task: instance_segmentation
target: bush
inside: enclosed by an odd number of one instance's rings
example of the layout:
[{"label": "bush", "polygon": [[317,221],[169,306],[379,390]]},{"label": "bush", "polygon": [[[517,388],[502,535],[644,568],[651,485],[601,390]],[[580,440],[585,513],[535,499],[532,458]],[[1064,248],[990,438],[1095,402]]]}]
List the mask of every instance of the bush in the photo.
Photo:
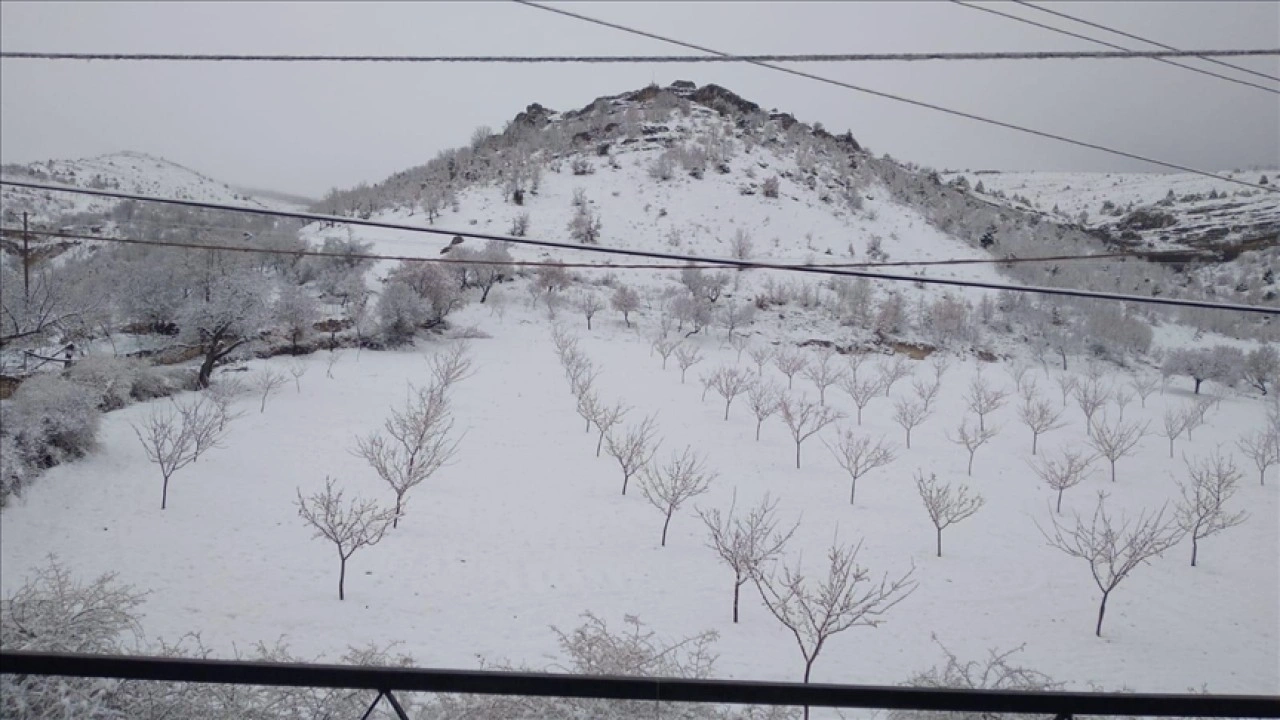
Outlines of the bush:
[{"label": "bush", "polygon": [[776,175],[767,179],[763,182],[762,191],[763,195],[768,198],[777,198],[779,194],[780,180]]},{"label": "bush", "polygon": [[133,387],[143,374],[144,362],[133,358],[121,358],[103,355],[89,355],[76,362],[65,371],[64,376],[68,379],[96,390],[101,395],[97,407],[104,412],[119,409],[127,406],[132,398]]},{"label": "bush", "polygon": [[21,456],[28,465],[34,468],[45,468],[86,455],[95,445],[100,416],[98,394],[88,386],[53,375],[39,375],[24,382],[11,397],[6,414],[6,433],[12,436]]}]

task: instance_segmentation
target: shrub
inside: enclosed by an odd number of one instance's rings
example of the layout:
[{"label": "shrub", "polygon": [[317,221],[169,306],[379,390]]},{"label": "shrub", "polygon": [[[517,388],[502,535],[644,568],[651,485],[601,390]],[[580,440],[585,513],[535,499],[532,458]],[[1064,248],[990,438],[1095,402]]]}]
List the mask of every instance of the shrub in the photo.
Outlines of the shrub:
[{"label": "shrub", "polygon": [[780,182],[776,175],[765,180],[762,187],[762,192],[765,197],[772,198],[778,198]]}]

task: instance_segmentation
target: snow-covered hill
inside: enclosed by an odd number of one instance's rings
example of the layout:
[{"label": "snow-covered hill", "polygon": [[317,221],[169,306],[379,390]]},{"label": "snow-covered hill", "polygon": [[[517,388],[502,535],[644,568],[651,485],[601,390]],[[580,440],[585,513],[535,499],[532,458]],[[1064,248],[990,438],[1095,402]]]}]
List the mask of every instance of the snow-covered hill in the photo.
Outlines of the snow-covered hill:
[{"label": "snow-covered hill", "polygon": [[[1228,250],[1228,259],[1241,250],[1270,248],[1280,244],[1280,193],[1248,188],[1230,182],[1187,173],[1015,172],[982,171],[943,174],[948,183],[961,178],[980,195],[1017,208],[1039,211],[1060,222],[1079,222],[1095,231],[1101,231],[1117,244],[1150,250],[1203,249]],[[1224,175],[1244,182],[1268,184],[1280,182],[1280,171],[1272,169],[1246,172],[1234,171]]]},{"label": "snow-covered hill", "polygon": [[[137,152],[120,152],[92,158],[73,160],[53,160],[22,165],[4,165],[0,171],[6,179],[68,185],[138,194],[260,207],[285,207],[281,201],[255,196],[208,177],[194,170],[164,159]],[[108,212],[120,202],[113,199],[33,190],[4,185],[0,194],[6,224],[20,219],[24,211],[30,214],[30,223],[49,224],[74,215],[100,215]]]}]

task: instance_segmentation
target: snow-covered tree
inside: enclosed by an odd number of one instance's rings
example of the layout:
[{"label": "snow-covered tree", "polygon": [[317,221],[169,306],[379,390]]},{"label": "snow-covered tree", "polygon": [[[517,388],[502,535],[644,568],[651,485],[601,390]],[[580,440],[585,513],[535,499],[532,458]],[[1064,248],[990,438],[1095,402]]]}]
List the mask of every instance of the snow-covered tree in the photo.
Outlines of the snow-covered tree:
[{"label": "snow-covered tree", "polygon": [[847,374],[841,379],[839,386],[853,401],[857,408],[857,424],[861,426],[863,409],[877,396],[882,388],[881,380],[873,378],[859,378],[854,372],[853,374]]},{"label": "snow-covered tree", "polygon": [[1280,464],[1280,428],[1273,424],[1267,427],[1249,432],[1237,441],[1237,446],[1244,455],[1254,462],[1259,471],[1260,484],[1265,486],[1265,476],[1267,468],[1275,464]]},{"label": "snow-covered tree", "polygon": [[267,400],[284,386],[287,380],[283,373],[279,372],[272,368],[266,367],[252,377],[250,385],[260,397],[260,413],[264,413]]},{"label": "snow-covered tree", "polygon": [[764,421],[778,411],[782,392],[780,387],[769,381],[763,380],[758,374],[747,388],[747,398],[748,406],[757,420],[755,438],[759,441],[761,428]]},{"label": "snow-covered tree", "polygon": [[1245,359],[1243,370],[1243,379],[1264,395],[1268,395],[1268,384],[1280,381],[1280,354],[1272,345],[1264,345],[1249,352]]},{"label": "snow-covered tree", "polygon": [[758,506],[750,510],[745,518],[735,515],[736,491],[728,511],[723,514],[717,509],[705,510],[698,508],[697,513],[707,527],[709,534],[708,546],[734,574],[734,584],[732,617],[734,624],[739,622],[740,588],[755,576],[763,564],[780,556],[799,525],[799,521],[787,529],[779,530],[776,514],[777,500],[771,500],[767,493]]},{"label": "snow-covered tree", "polygon": [[680,455],[673,454],[669,462],[659,465],[651,462],[642,469],[641,488],[643,496],[656,508],[665,515],[660,546],[665,546],[670,521],[675,512],[688,500],[708,491],[711,482],[716,478],[718,474],[706,468],[705,460],[692,451],[692,447],[686,447]]},{"label": "snow-covered tree", "polygon": [[1032,470],[1048,487],[1057,493],[1055,512],[1061,513],[1061,502],[1064,491],[1080,483],[1087,477],[1086,473],[1094,458],[1075,450],[1065,449],[1060,451],[1060,459],[1043,458],[1037,463],[1031,465]]},{"label": "snow-covered tree", "polygon": [[927,512],[936,530],[936,549],[937,557],[942,557],[942,533],[945,528],[971,516],[983,505],[984,501],[981,495],[977,494],[970,495],[967,487],[962,485],[956,488],[938,481],[936,474],[931,473],[927,480],[922,471],[915,473],[915,484]]},{"label": "snow-covered tree", "polygon": [[623,474],[622,495],[626,494],[629,480],[650,463],[660,441],[655,440],[656,432],[656,424],[653,416],[648,416],[638,423],[628,426],[624,433],[607,433],[606,438],[606,449],[609,455],[617,461]]},{"label": "snow-covered tree", "polygon": [[625,416],[632,408],[619,401],[612,404],[600,403],[592,420],[593,424],[597,427],[599,433],[595,457],[599,457],[605,438],[613,427],[619,424]]},{"label": "snow-covered tree", "polygon": [[140,441],[149,460],[157,465],[162,475],[162,510],[167,509],[167,492],[171,478],[179,470],[196,461],[202,452],[218,446],[225,434],[225,423],[218,405],[200,396],[188,401],[171,400],[168,405],[157,405],[133,428]]},{"label": "snow-covered tree", "polygon": [[906,434],[906,448],[910,449],[911,430],[918,426],[931,414],[921,401],[908,399],[895,400],[893,420],[903,428]]},{"label": "snow-covered tree", "polygon": [[770,345],[756,345],[751,347],[747,351],[749,356],[756,367],[756,372],[759,377],[763,378],[765,367],[773,360],[774,350]]},{"label": "snow-covered tree", "polygon": [[404,503],[408,491],[420,484],[446,464],[456,453],[458,441],[450,436],[454,423],[445,394],[445,386],[438,381],[427,387],[410,386],[408,402],[403,410],[392,410],[381,431],[357,439],[355,453],[366,461],[395,494],[393,528],[398,526],[398,520],[404,513]]},{"label": "snow-covered tree", "polygon": [[724,420],[727,421],[732,400],[747,390],[752,383],[753,377],[749,372],[741,368],[724,366],[716,370],[711,377],[711,385],[725,400],[725,409]]},{"label": "snow-covered tree", "polygon": [[1224,506],[1235,494],[1241,475],[1232,460],[1216,452],[1205,458],[1194,460],[1184,460],[1188,469],[1189,484],[1179,483],[1181,499],[1176,508],[1175,516],[1177,524],[1192,540],[1191,567],[1197,566],[1198,545],[1199,541],[1243,522],[1248,515],[1244,512],[1229,513]]},{"label": "snow-covered tree", "polygon": [[1086,378],[1078,384],[1074,392],[1075,399],[1086,419],[1086,426],[1091,432],[1093,428],[1093,418],[1096,412],[1107,404],[1111,394],[1110,390],[1095,378]]},{"label": "snow-covered tree", "polygon": [[803,398],[798,399],[784,396],[779,403],[780,416],[792,434],[796,447],[796,468],[800,469],[800,452],[802,442],[844,416],[839,411],[820,405],[811,403]]},{"label": "snow-covered tree", "polygon": [[588,331],[591,331],[591,322],[594,315],[604,308],[604,304],[600,297],[594,293],[589,291],[582,291],[575,298],[574,303],[579,312],[585,316]]},{"label": "snow-covered tree", "polygon": [[242,345],[253,340],[263,325],[271,310],[267,284],[260,274],[244,273],[227,277],[209,286],[203,298],[196,298],[183,307],[178,319],[182,340],[199,348],[202,356],[197,382],[200,388],[208,387],[214,365]]},{"label": "snow-covered tree", "polygon": [[1047,432],[1064,427],[1067,423],[1060,421],[1063,410],[1055,409],[1050,401],[1037,396],[1033,397],[1027,396],[1021,405],[1017,408],[1018,416],[1033,434],[1032,454],[1036,455],[1039,436]]},{"label": "snow-covered tree", "polygon": [[287,284],[281,290],[274,306],[275,319],[282,327],[285,336],[289,341],[295,354],[299,345],[313,330],[313,326],[319,319],[319,305],[313,296],[300,286]]},{"label": "snow-covered tree", "polygon": [[680,340],[663,336],[659,336],[652,341],[651,348],[658,353],[662,360],[662,370],[666,368],[667,362],[670,357],[681,344]]},{"label": "snow-covered tree", "polygon": [[817,361],[807,363],[800,371],[803,376],[814,384],[818,391],[821,405],[825,405],[825,392],[827,388],[839,382],[844,373],[842,369],[836,366],[834,359],[836,354],[834,350],[828,349],[818,353]]},{"label": "snow-covered tree", "polygon": [[977,450],[995,437],[998,433],[998,428],[985,429],[972,427],[967,417],[962,419],[955,436],[946,433],[948,439],[952,442],[965,447],[968,453],[967,475],[972,476],[972,468],[973,460]]},{"label": "snow-covered tree", "polygon": [[300,383],[301,377],[305,376],[309,368],[307,364],[296,358],[294,358],[287,363],[286,368],[289,373],[294,379],[296,392],[300,395]]},{"label": "snow-covered tree", "polygon": [[568,226],[569,234],[571,238],[583,245],[598,245],[601,237],[602,223],[598,214],[592,212],[590,208],[584,203],[576,207],[575,212]]},{"label": "snow-covered tree", "polygon": [[729,301],[720,309],[719,318],[721,324],[726,330],[727,337],[732,341],[738,337],[734,335],[735,330],[752,322],[756,314],[756,307],[750,303]]},{"label": "snow-covered tree", "polygon": [[915,372],[911,361],[904,356],[895,354],[891,359],[883,360],[879,363],[879,383],[885,394],[885,398],[889,396],[892,386],[901,380],[911,376]]},{"label": "snow-covered tree", "polygon": [[1089,564],[1094,581],[1102,594],[1094,634],[1100,638],[1107,601],[1116,588],[1139,566],[1162,554],[1177,543],[1183,535],[1175,520],[1165,518],[1164,508],[1152,515],[1144,511],[1135,519],[1122,518],[1116,522],[1105,510],[1106,493],[1099,492],[1096,508],[1090,520],[1086,521],[1076,512],[1072,524],[1059,524],[1056,518],[1051,516],[1052,534],[1040,529],[1051,546],[1072,557],[1080,558]]},{"label": "snow-covered tree", "polygon": [[977,415],[979,419],[979,429],[985,431],[985,416],[1004,406],[1009,392],[992,387],[980,372],[974,376],[964,397],[966,407]]},{"label": "snow-covered tree", "polygon": [[675,352],[676,358],[681,371],[681,383],[684,384],[687,371],[691,367],[704,359],[700,351],[695,347],[682,344],[676,347]]},{"label": "snow-covered tree", "polygon": [[796,641],[804,661],[803,682],[809,682],[815,661],[834,636],[853,627],[877,627],[884,622],[884,615],[915,590],[914,567],[892,580],[887,574],[876,581],[869,569],[856,563],[861,543],[854,546],[841,545],[837,542],[828,549],[826,574],[814,580],[807,577],[798,563],[794,568],[786,565],[768,572],[761,570],[756,573],[756,585],[768,610],[791,634]]},{"label": "snow-covered tree", "polygon": [[837,440],[834,446],[824,442],[842,468],[848,473],[851,481],[850,504],[854,504],[857,481],[871,471],[889,464],[897,457],[891,445],[883,437],[874,441],[868,436],[858,436],[850,429],[844,428],[837,435]]},{"label": "snow-covered tree", "polygon": [[640,300],[637,292],[629,286],[625,285],[619,285],[615,290],[611,300],[612,308],[622,314],[627,328],[631,327],[629,317],[630,313],[635,312],[640,308]]},{"label": "snow-covered tree", "polygon": [[353,499],[344,504],[342,490],[336,487],[335,481],[330,477],[326,477],[325,491],[304,498],[298,488],[296,503],[299,515],[315,530],[314,537],[325,539],[334,544],[340,559],[340,574],[338,583],[339,599],[345,600],[345,571],[347,562],[355,552],[362,548],[376,545],[390,528],[397,515],[394,510],[380,509],[374,501]]},{"label": "snow-covered tree", "polygon": [[1178,348],[1168,353],[1161,369],[1165,375],[1186,375],[1194,381],[1194,393],[1199,394],[1201,384],[1206,380],[1212,380],[1228,386],[1232,385],[1241,378],[1245,371],[1245,354],[1237,348],[1219,345],[1211,348]]},{"label": "snow-covered tree", "polygon": [[1149,423],[1126,422],[1118,419],[1114,424],[1108,423],[1105,413],[1098,423],[1091,424],[1087,443],[1110,462],[1110,474],[1112,482],[1116,481],[1115,468],[1117,460],[1131,455],[1140,441],[1146,436]]},{"label": "snow-covered tree", "polygon": [[1158,378],[1152,375],[1138,375],[1130,380],[1130,386],[1140,399],[1141,405],[1145,410],[1145,400],[1157,390],[1160,383]]},{"label": "snow-covered tree", "polygon": [[788,379],[788,390],[793,389],[793,380],[795,375],[802,372],[809,364],[803,354],[794,349],[780,348],[774,353],[773,360],[775,365]]}]

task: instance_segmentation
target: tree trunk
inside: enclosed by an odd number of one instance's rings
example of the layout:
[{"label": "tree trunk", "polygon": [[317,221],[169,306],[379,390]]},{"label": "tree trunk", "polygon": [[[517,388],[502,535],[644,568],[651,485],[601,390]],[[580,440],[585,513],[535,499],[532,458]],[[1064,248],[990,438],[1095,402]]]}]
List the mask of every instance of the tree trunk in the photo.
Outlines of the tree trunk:
[{"label": "tree trunk", "polygon": [[1061,508],[1061,502],[1064,488],[1059,488],[1057,496],[1057,504],[1055,512],[1060,514]]},{"label": "tree trunk", "polygon": [[972,467],[975,451],[976,453],[976,449],[970,451],[967,469],[967,475],[971,477],[972,475]]},{"label": "tree trunk", "polygon": [[731,405],[732,397],[726,400],[724,419],[726,421],[728,420],[730,405]]},{"label": "tree trunk", "polygon": [[985,432],[985,416],[984,412],[979,414],[980,424],[980,431]]},{"label": "tree trunk", "polygon": [[661,542],[661,546],[665,548],[665,542],[667,537],[667,533],[670,521],[674,509],[669,509],[667,513],[663,528]]},{"label": "tree trunk", "polygon": [[162,493],[162,510],[165,510],[167,506],[167,490],[169,482],[169,478],[165,477],[163,480]]},{"label": "tree trunk", "polygon": [[1203,380],[1199,378],[1193,378],[1195,385],[1194,394],[1198,395],[1199,393],[1201,384]]},{"label": "tree trunk", "polygon": [[756,430],[755,438],[757,442],[760,440],[760,436],[761,428],[763,420],[758,419]]},{"label": "tree trunk", "polygon": [[622,488],[622,496],[626,494],[628,484],[630,475],[624,473],[624,482]]},{"label": "tree trunk", "polygon": [[1114,483],[1116,481],[1115,472],[1115,460],[1110,460],[1111,477],[1111,481]]},{"label": "tree trunk", "polygon": [[590,331],[591,329],[591,317],[592,316],[588,315],[586,317],[588,330]]},{"label": "tree trunk", "polygon": [[1033,430],[1033,455],[1036,455],[1038,438],[1038,432]]},{"label": "tree trunk", "polygon": [[733,621],[735,624],[739,622],[739,600],[741,581],[739,580],[735,580],[733,603]]},{"label": "tree trunk", "polygon": [[936,528],[936,549],[937,557],[942,557],[942,532],[941,528]]},{"label": "tree trunk", "polygon": [[1198,546],[1198,540],[1193,532],[1192,543],[1192,547],[1191,566],[1195,568],[1197,564]]},{"label": "tree trunk", "polygon": [[1103,593],[1099,609],[1095,633],[1095,637],[1101,637],[1101,630],[1103,619],[1105,614],[1106,604],[1109,592],[1110,591]]},{"label": "tree trunk", "polygon": [[345,574],[345,565],[347,557],[340,554],[340,572],[339,585],[339,597],[340,601],[345,600],[344,588]]},{"label": "tree trunk", "polygon": [[1174,441],[1176,436],[1171,436],[1169,439],[1169,449],[1170,447],[1169,455],[1171,459],[1174,457]]},{"label": "tree trunk", "polygon": [[480,299],[480,303],[484,304],[493,286],[490,282],[483,285],[482,295]]},{"label": "tree trunk", "polygon": [[591,428],[591,420],[588,418],[586,421],[586,427],[585,432],[589,432]]},{"label": "tree trunk", "polygon": [[598,440],[596,451],[596,457],[600,457],[603,439],[605,433],[604,429],[601,429],[600,434]]},{"label": "tree trunk", "polygon": [[911,432],[910,428],[906,428],[906,448],[910,450],[910,440]]},{"label": "tree trunk", "polygon": [[627,327],[630,328],[631,326],[629,320],[629,313],[628,311],[624,311],[624,321]]},{"label": "tree trunk", "polygon": [[851,480],[850,505],[854,504],[854,500],[856,492],[856,477]]},{"label": "tree trunk", "polygon": [[403,493],[397,493],[395,507],[395,515],[393,519],[393,529],[398,527],[398,522],[401,512]]},{"label": "tree trunk", "polygon": [[862,419],[861,417],[862,413],[862,408],[860,405],[857,409],[857,423],[860,427]]},{"label": "tree trunk", "polygon": [[825,407],[825,386],[819,386],[820,400],[820,405]]},{"label": "tree trunk", "polygon": [[800,469],[801,465],[800,464],[800,450],[801,444],[799,440],[797,440],[796,445],[796,468]]}]

